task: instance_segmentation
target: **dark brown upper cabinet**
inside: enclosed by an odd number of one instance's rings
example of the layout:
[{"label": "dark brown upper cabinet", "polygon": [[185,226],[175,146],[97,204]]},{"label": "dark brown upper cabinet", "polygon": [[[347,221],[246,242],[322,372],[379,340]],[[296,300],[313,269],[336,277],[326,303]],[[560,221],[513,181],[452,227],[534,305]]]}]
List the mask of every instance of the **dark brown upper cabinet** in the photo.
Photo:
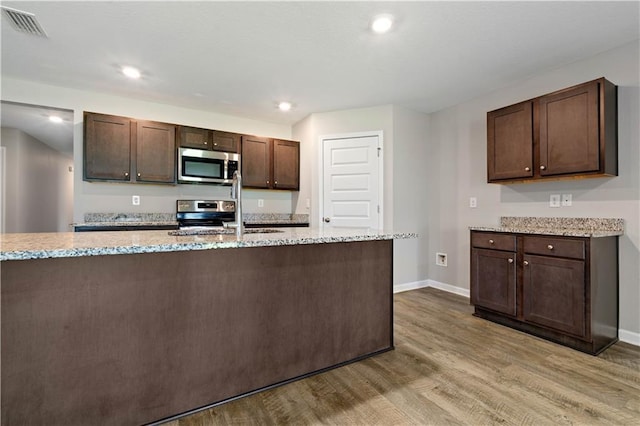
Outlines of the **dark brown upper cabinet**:
[{"label": "dark brown upper cabinet", "polygon": [[240,134],[233,133],[214,130],[211,132],[212,148],[213,150],[237,153],[239,152],[241,138]]},{"label": "dark brown upper cabinet", "polygon": [[550,179],[617,176],[617,87],[606,79],[601,78],[487,113],[487,174],[489,183],[513,183]]},{"label": "dark brown upper cabinet", "polygon": [[507,179],[529,178],[533,176],[533,127],[532,102],[528,101],[487,113],[488,148],[488,171],[489,181]]},{"label": "dark brown upper cabinet", "polygon": [[243,187],[268,189],[299,190],[299,142],[251,136],[242,136],[242,165]]},{"label": "dark brown upper cabinet", "polygon": [[206,150],[210,150],[210,131],[206,129],[197,128],[185,126],[178,126],[177,131],[177,138],[178,146],[188,148],[193,148]]},{"label": "dark brown upper cabinet", "polygon": [[273,188],[278,189],[299,190],[299,153],[300,149],[299,142],[285,140],[273,139]]},{"label": "dark brown upper cabinet", "polygon": [[84,112],[84,180],[131,181],[131,120],[124,117],[90,113]]},{"label": "dark brown upper cabinet", "polygon": [[175,126],[170,124],[145,121],[137,121],[136,150],[136,181],[141,182],[164,183],[175,183],[176,179],[176,156],[175,133]]},{"label": "dark brown upper cabinet", "polygon": [[170,124],[135,120],[129,118],[84,112],[84,179],[90,181],[113,181],[158,183],[175,184],[175,126]]},{"label": "dark brown upper cabinet", "polygon": [[186,147],[207,150],[212,150],[239,153],[241,135],[235,133],[183,126],[178,126],[178,145],[182,147]]}]

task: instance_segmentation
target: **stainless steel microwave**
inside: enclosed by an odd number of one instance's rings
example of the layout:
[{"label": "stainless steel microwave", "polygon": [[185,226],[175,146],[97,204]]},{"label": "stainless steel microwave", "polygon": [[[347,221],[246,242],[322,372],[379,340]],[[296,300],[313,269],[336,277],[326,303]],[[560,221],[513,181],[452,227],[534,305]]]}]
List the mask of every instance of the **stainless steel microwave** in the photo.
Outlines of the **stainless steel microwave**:
[{"label": "stainless steel microwave", "polygon": [[178,183],[199,183],[231,185],[234,171],[240,170],[240,154],[234,153],[187,148],[178,148]]}]

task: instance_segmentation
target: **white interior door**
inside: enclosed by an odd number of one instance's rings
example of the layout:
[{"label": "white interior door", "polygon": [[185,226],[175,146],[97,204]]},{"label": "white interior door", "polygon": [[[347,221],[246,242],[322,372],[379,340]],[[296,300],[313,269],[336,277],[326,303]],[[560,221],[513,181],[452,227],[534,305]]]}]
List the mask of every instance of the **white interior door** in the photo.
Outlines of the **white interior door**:
[{"label": "white interior door", "polygon": [[321,220],[325,226],[344,227],[361,227],[378,229],[382,228],[381,194],[382,190],[381,179],[382,172],[381,167],[382,143],[380,134],[371,134],[363,136],[332,138],[322,138],[323,201],[321,211]]}]

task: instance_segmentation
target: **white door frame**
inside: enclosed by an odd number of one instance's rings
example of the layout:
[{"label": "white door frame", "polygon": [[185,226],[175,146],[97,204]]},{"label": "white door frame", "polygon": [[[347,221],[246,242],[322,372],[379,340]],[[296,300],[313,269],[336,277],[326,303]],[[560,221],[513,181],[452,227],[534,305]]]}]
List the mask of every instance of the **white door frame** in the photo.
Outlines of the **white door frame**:
[{"label": "white door frame", "polygon": [[318,183],[318,214],[319,226],[323,225],[324,199],[324,166],[323,149],[325,140],[342,139],[368,137],[378,137],[379,148],[378,175],[379,182],[378,191],[380,210],[378,217],[378,229],[382,229],[384,224],[383,216],[384,210],[384,178],[383,174],[384,168],[384,159],[383,130],[377,131],[369,131],[349,133],[323,135],[319,136],[319,141],[317,151]]}]

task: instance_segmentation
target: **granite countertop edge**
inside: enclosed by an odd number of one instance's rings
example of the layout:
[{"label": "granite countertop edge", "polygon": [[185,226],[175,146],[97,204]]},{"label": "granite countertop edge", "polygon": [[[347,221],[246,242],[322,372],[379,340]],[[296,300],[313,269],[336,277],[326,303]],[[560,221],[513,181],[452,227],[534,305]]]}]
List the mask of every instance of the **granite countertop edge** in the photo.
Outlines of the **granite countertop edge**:
[{"label": "granite countertop edge", "polygon": [[547,228],[508,227],[502,227],[498,226],[494,227],[478,226],[470,226],[468,230],[477,231],[482,231],[508,233],[529,234],[557,236],[582,237],[595,238],[617,236],[621,236],[625,234],[622,230],[604,230],[582,229],[569,229]]},{"label": "granite countertop edge", "polygon": [[[403,239],[418,238],[417,233],[397,233],[380,231],[379,233],[324,236],[286,236],[279,238],[256,238],[237,240],[235,236],[215,241],[197,236],[177,237],[186,238],[184,242],[161,243],[155,244],[131,244],[108,246],[42,249],[5,251],[0,252],[0,261],[82,257],[90,256],[153,253],[237,248],[254,247],[261,247],[334,243]],[[203,241],[189,241],[195,237]]]}]

